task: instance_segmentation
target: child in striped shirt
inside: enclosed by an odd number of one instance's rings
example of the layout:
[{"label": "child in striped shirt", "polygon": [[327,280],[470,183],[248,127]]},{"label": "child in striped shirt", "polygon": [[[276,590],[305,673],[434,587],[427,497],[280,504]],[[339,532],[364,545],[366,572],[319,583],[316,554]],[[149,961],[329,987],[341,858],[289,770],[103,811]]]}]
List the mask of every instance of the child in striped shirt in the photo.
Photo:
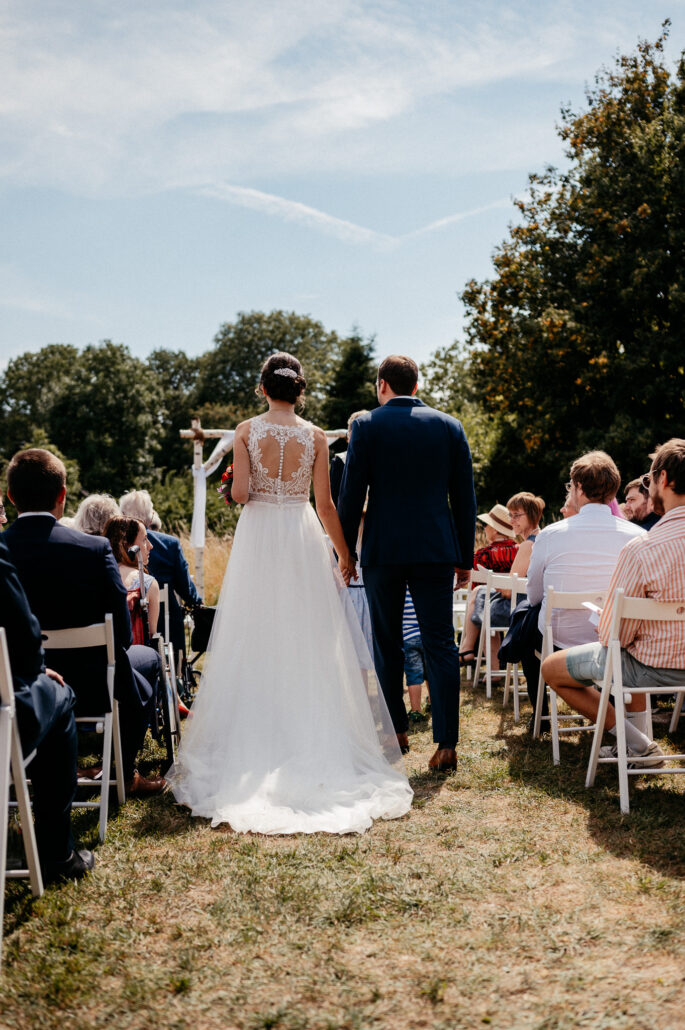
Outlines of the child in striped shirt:
[{"label": "child in striped shirt", "polygon": [[[427,717],[422,710],[421,705],[422,689],[424,682],[428,690],[425,673],[425,656],[418,623],[412,598],[407,587],[403,617],[404,668],[410,703],[409,723],[425,722]],[[430,710],[430,695],[427,696],[426,712]]]}]

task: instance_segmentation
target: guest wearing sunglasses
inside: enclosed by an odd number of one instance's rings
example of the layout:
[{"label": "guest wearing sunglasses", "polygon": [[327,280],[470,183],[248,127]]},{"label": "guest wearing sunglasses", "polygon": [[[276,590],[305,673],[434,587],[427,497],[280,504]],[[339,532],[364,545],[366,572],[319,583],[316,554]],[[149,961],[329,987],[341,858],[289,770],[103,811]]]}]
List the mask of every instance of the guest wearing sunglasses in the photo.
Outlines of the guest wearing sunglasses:
[{"label": "guest wearing sunglasses", "polygon": [[649,493],[650,473],[629,482],[625,489],[625,517],[634,524],[648,531],[658,522],[660,517],[654,510],[652,501]]}]

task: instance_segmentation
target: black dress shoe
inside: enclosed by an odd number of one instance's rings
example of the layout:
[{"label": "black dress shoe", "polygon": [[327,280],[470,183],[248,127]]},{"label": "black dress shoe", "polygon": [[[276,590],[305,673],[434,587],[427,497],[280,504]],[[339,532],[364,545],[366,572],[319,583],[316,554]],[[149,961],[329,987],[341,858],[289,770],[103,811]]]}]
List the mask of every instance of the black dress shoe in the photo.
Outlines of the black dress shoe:
[{"label": "black dress shoe", "polygon": [[49,864],[46,868],[43,877],[46,883],[56,882],[82,878],[95,867],[95,857],[92,851],[84,849],[79,851],[73,851],[67,860],[63,862]]}]

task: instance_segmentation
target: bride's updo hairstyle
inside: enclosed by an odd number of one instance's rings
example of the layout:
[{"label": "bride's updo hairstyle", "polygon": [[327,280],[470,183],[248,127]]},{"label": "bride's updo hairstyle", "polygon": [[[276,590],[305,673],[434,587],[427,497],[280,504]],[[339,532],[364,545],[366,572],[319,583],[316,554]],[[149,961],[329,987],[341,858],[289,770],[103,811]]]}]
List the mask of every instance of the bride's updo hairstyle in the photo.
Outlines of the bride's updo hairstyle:
[{"label": "bride's updo hairstyle", "polygon": [[269,357],[262,366],[260,377],[260,385],[272,400],[281,400],[292,404],[296,403],[305,389],[306,383],[300,362],[291,354],[284,352],[277,352]]}]

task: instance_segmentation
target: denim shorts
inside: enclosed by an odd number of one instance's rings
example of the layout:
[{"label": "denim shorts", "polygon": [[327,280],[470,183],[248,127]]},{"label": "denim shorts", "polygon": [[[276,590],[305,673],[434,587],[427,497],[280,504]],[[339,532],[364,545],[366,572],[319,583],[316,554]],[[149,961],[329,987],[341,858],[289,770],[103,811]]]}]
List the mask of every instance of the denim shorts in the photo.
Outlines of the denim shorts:
[{"label": "denim shorts", "polygon": [[[503,627],[509,625],[511,614],[511,604],[510,599],[502,597],[499,591],[493,590],[491,594],[491,626]],[[485,597],[486,587],[482,586],[477,589],[471,621],[476,625],[482,626],[484,619]]]},{"label": "denim shorts", "polygon": [[426,678],[425,672],[424,649],[420,634],[403,641],[404,655],[404,667],[407,685],[409,686],[422,684]]},{"label": "denim shorts", "polygon": [[[685,683],[685,669],[658,669],[647,666],[640,662],[626,650],[622,648],[621,653],[623,687],[633,687],[662,686],[667,689],[674,688]],[[607,648],[597,642],[571,647],[566,654],[566,665],[569,675],[578,682],[592,686],[594,680],[601,681],[605,671]]]}]

